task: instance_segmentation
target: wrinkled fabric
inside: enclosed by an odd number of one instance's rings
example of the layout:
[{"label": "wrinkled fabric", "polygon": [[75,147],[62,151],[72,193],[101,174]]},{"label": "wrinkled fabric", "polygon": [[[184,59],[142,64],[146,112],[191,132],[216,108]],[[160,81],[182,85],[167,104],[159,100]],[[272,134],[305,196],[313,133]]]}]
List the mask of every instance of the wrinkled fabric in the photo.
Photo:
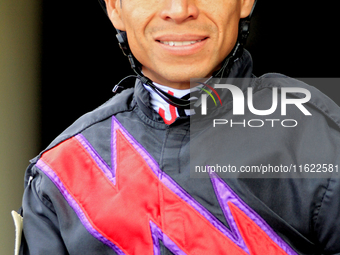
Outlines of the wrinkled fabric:
[{"label": "wrinkled fabric", "polygon": [[[299,119],[299,125],[294,129],[274,129],[269,126],[262,129],[228,129],[222,134],[207,126],[199,126],[200,132],[193,134],[190,124],[195,123],[194,117],[179,117],[169,126],[152,108],[149,95],[145,88],[137,81],[134,89],[128,89],[117,95],[100,107],[80,118],[53,141],[49,147],[34,158],[26,172],[26,184],[23,202],[24,237],[21,254],[121,254],[125,245],[136,243],[137,235],[124,235],[124,245],[117,244],[118,249],[112,246],[92,231],[85,218],[80,201],[66,194],[71,194],[68,185],[72,186],[85,180],[90,176],[73,175],[72,169],[78,169],[81,162],[63,159],[67,164],[69,185],[52,166],[61,164],[63,152],[71,153],[80,151],[67,146],[58,154],[61,145],[80,136],[85,142],[92,160],[103,169],[107,169],[108,180],[113,183],[116,176],[111,171],[117,163],[113,152],[122,153],[133,144],[140,145],[140,155],[147,155],[159,171],[150,183],[164,185],[164,194],[168,194],[168,201],[175,194],[186,203],[177,208],[175,204],[160,215],[178,227],[178,243],[160,232],[167,231],[150,222],[150,230],[153,234],[153,239],[148,239],[155,247],[151,254],[182,254],[184,248],[195,250],[200,244],[190,248],[191,241],[183,241],[195,222],[185,222],[186,217],[166,218],[167,215],[177,215],[176,210],[187,208],[198,212],[221,232],[239,228],[241,238],[237,245],[240,254],[247,254],[259,240],[266,240],[268,238],[256,240],[256,233],[263,231],[275,241],[266,247],[269,253],[278,247],[287,254],[340,254],[340,182],[336,175],[326,178],[271,178],[267,179],[255,178],[220,178],[218,183],[213,184],[210,178],[190,178],[190,145],[197,149],[194,164],[203,165],[209,160],[235,165],[252,165],[262,162],[277,164],[299,163],[309,159],[326,161],[335,165],[340,163],[339,155],[340,143],[340,112],[338,107],[320,92],[299,81],[276,74],[270,74],[257,78],[252,75],[252,63],[249,53],[245,52],[231,70],[230,77],[249,78],[248,82],[239,85],[243,91],[250,86],[254,88],[254,104],[266,106],[271,104],[271,92],[273,87],[304,87],[312,91],[313,98],[305,105],[312,114],[313,118],[301,118],[301,112],[297,109],[291,110],[286,118]],[[230,94],[221,93],[221,99],[227,101],[224,107],[214,108],[213,115],[223,119],[232,119]],[[230,212],[223,208],[224,194],[223,189],[228,190],[237,198],[237,207],[231,206]],[[113,117],[128,135],[117,145],[112,135],[114,130]],[[102,196],[97,190],[86,190],[87,186],[78,185],[77,193],[90,192],[91,197]],[[213,146],[207,146],[208,150],[199,150],[202,141],[209,141]],[[120,228],[123,234],[124,225],[111,225],[108,221],[107,232],[112,228]],[[127,213],[122,221],[128,223],[136,220]],[[227,216],[235,214],[235,223],[231,223]],[[133,251],[135,247],[129,247],[129,254],[142,254]],[[49,161],[44,162],[44,155],[53,155]],[[206,245],[199,234],[195,232],[202,245]],[[142,206],[154,213],[145,201]],[[122,144],[128,144],[120,150],[115,149]],[[104,207],[95,209],[106,213]],[[244,216],[240,208],[249,213]],[[119,207],[118,211],[123,212],[125,207]],[[85,206],[91,208],[90,202]],[[128,185],[122,188],[129,190]],[[230,254],[226,251],[219,254]],[[27,183],[31,175],[33,179]],[[139,196],[143,196],[142,188]],[[132,175],[133,169],[128,168]],[[169,188],[173,193],[167,193]],[[110,210],[115,210],[113,204]],[[230,238],[236,242],[235,237]]]}]

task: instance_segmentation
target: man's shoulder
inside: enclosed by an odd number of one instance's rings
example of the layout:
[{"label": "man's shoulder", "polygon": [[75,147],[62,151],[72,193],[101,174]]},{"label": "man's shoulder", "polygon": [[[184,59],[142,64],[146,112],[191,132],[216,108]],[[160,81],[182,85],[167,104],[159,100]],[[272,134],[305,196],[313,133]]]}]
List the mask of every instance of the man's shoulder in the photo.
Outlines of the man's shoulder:
[{"label": "man's shoulder", "polygon": [[[277,73],[270,73],[263,75],[256,80],[254,89],[257,91],[268,89],[270,90],[275,87],[278,88],[279,93],[279,97],[283,88],[285,88],[286,98],[299,98],[301,99],[307,97],[306,93],[295,92],[290,88],[301,88],[310,93],[310,99],[304,105],[308,108],[314,109],[314,118],[321,117],[325,117],[331,121],[340,130],[340,107],[329,97],[314,86],[313,85],[322,82],[322,86],[329,81],[326,79],[297,79]],[[316,81],[312,85],[308,83],[308,81],[312,81]],[[271,95],[271,91],[267,93]]]},{"label": "man's shoulder", "polygon": [[113,116],[123,112],[131,111],[133,108],[132,100],[134,89],[127,89],[114,96],[106,102],[92,111],[89,112],[83,115],[79,118],[71,125],[67,128],[49,144],[49,146],[41,152],[38,156],[31,160],[32,163],[35,163],[41,156],[45,152],[55,147],[62,142],[68,139],[73,137],[78,134],[83,132],[93,126],[99,123],[103,122]]}]

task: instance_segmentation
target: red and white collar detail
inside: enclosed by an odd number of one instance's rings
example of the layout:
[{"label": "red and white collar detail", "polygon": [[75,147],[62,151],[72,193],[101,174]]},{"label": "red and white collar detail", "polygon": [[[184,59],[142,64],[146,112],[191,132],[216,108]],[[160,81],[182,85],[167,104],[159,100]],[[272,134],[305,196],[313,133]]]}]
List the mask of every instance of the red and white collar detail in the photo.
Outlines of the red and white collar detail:
[{"label": "red and white collar detail", "polygon": [[[150,93],[151,98],[150,102],[153,108],[163,119],[165,123],[169,125],[173,123],[179,116],[178,110],[175,106],[171,105],[165,101],[155,92],[150,88],[149,87],[144,85],[144,86]],[[181,98],[186,95],[190,93],[190,89],[186,89],[182,90],[172,88],[155,83],[154,83],[158,88],[178,98]],[[186,115],[191,115],[191,113],[190,109],[186,109],[185,112]]]}]

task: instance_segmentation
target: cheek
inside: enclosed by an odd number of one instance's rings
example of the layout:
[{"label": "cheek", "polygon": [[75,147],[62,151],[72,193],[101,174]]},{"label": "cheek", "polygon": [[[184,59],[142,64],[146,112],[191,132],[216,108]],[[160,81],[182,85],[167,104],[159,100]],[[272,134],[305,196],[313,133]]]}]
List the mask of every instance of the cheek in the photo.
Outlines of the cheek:
[{"label": "cheek", "polygon": [[126,29],[127,34],[128,42],[130,49],[134,56],[138,59],[138,56],[142,54],[140,53],[143,53],[143,40],[142,35],[143,31],[137,26],[130,27],[132,26],[128,23],[125,24],[127,24]]},{"label": "cheek", "polygon": [[140,61],[138,58],[143,57],[143,59],[146,55],[151,54],[149,44],[150,46],[150,38],[147,37],[146,31],[148,23],[150,19],[150,15],[143,9],[139,9],[139,11],[137,10],[132,11],[130,15],[125,19],[125,23],[128,40],[130,48],[134,56]]},{"label": "cheek", "polygon": [[239,20],[238,15],[234,15],[229,18],[231,19],[225,20],[224,26],[222,26],[222,30],[220,32],[222,40],[222,48],[224,51],[224,52],[229,50],[230,51],[234,46],[236,42],[238,37],[239,25]]},{"label": "cheek", "polygon": [[145,43],[137,33],[133,34],[130,34],[130,38],[129,36],[128,38],[130,49],[133,55],[141,64],[146,65],[150,65],[151,59],[153,55],[152,49],[149,49]]}]

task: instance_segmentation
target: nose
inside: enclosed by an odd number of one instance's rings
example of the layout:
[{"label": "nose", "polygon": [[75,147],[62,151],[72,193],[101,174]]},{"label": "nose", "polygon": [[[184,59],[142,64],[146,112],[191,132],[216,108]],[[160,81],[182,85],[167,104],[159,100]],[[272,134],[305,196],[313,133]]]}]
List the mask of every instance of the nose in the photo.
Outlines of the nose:
[{"label": "nose", "polygon": [[161,12],[160,11],[160,15],[162,19],[172,21],[178,24],[188,20],[195,19],[198,17],[199,11],[195,3],[195,0],[166,0],[164,4],[164,6]]}]

